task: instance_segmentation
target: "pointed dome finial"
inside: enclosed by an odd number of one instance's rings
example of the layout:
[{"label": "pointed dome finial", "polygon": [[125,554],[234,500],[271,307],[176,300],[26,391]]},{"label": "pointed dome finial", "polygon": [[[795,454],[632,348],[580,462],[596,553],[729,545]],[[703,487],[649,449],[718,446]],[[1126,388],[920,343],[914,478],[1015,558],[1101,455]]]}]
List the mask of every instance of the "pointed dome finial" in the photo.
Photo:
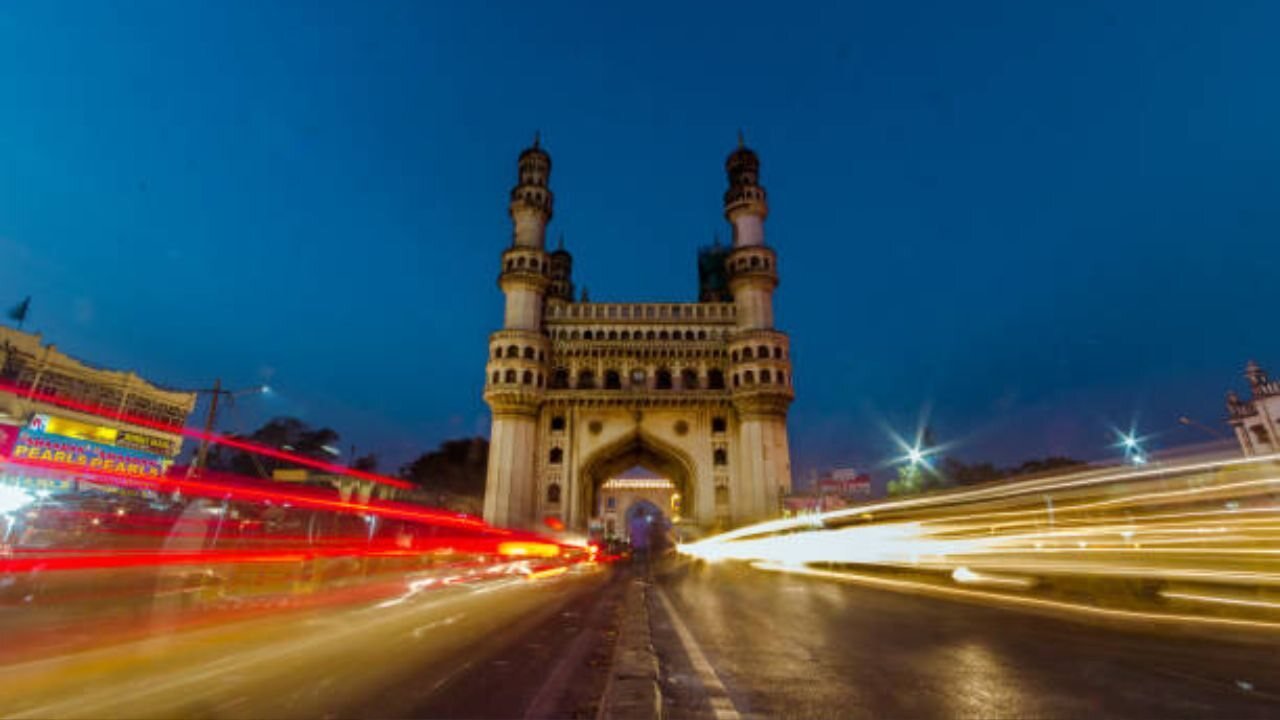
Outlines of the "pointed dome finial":
[{"label": "pointed dome finial", "polygon": [[740,127],[737,132],[738,148],[740,149],[745,147],[745,142],[743,130]]}]

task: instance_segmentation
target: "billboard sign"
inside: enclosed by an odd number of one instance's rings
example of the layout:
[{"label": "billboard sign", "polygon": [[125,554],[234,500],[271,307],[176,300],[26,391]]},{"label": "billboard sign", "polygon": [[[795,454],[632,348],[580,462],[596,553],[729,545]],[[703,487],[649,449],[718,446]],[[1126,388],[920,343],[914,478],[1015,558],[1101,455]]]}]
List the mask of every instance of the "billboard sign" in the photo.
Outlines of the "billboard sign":
[{"label": "billboard sign", "polygon": [[126,430],[119,430],[115,443],[119,447],[168,456],[173,454],[173,442],[168,439]]},{"label": "billboard sign", "polygon": [[156,455],[94,442],[63,437],[33,430],[29,427],[20,432],[10,454],[11,459],[19,461],[26,460],[73,469],[108,472],[159,478],[164,473],[164,458]]}]

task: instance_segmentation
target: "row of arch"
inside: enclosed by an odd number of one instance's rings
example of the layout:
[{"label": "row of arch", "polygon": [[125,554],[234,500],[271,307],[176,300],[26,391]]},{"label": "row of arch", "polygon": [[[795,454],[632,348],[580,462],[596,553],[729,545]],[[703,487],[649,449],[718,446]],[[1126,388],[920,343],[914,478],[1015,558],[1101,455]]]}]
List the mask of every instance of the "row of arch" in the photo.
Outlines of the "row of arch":
[{"label": "row of arch", "polygon": [[505,349],[501,346],[494,347],[493,359],[501,359],[504,357],[514,359],[522,357],[527,360],[536,360],[540,362],[545,361],[545,352],[530,346],[521,347],[516,345],[508,345]]},{"label": "row of arch", "polygon": [[548,308],[550,317],[556,318],[561,317],[591,319],[614,319],[618,318],[653,319],[669,319],[686,318],[690,319],[717,318],[732,319],[735,315],[735,306],[731,303],[638,304],[599,304],[578,303],[562,306],[552,306]]},{"label": "row of arch", "polygon": [[505,266],[507,271],[512,271],[529,269],[541,273],[545,268],[549,269],[550,265],[535,257],[531,258],[522,256],[514,258],[508,258]]},{"label": "row of arch", "polygon": [[763,345],[759,345],[754,349],[749,346],[742,349],[741,352],[735,350],[731,352],[731,361],[737,363],[740,357],[745,361],[749,361],[755,359],[768,359],[772,356],[773,359],[785,359],[786,353],[782,347],[778,346],[774,346],[771,351],[769,346]]},{"label": "row of arch", "polygon": [[[633,370],[628,383],[629,387],[651,388],[657,390],[675,390],[675,378],[680,378],[680,390],[697,390],[701,389],[720,390],[725,389],[725,377],[722,370],[714,368],[709,370],[704,385],[697,370],[691,367],[683,369],[677,374],[668,368],[662,367],[653,372],[653,385],[647,384],[648,377],[643,369]],[[623,376],[620,370],[611,368],[605,370],[598,383],[595,371],[585,368],[578,371],[573,389],[592,389],[623,390]],[[562,367],[554,370],[551,376],[549,389],[570,389],[571,371]]]},{"label": "row of arch", "polygon": [[493,385],[504,384],[515,384],[535,386],[541,389],[544,385],[544,377],[542,373],[535,373],[530,370],[526,370],[521,373],[514,369],[508,369],[504,372],[500,370],[493,370],[491,377],[491,381]]},{"label": "row of arch", "polygon": [[628,341],[635,340],[664,341],[679,340],[690,341],[725,340],[729,334],[727,330],[664,330],[625,329],[619,330],[588,329],[583,331],[560,329],[551,334],[554,339],[565,341],[587,340],[608,341]]},{"label": "row of arch", "polygon": [[755,371],[749,370],[742,373],[735,373],[733,376],[733,383],[734,387],[739,387],[742,385],[753,385],[757,383],[757,376],[760,384],[767,384],[790,385],[790,378],[788,374],[781,370],[772,371],[769,369],[760,369],[758,376]]},{"label": "row of arch", "polygon": [[771,270],[773,262],[770,258],[754,254],[749,257],[742,257],[736,259],[730,263],[730,270],[735,272],[753,270]]},{"label": "row of arch", "polygon": [[697,348],[658,346],[625,347],[623,348],[602,348],[597,347],[585,348],[577,347],[561,350],[557,355],[567,358],[597,358],[610,357],[633,358],[675,358],[682,359],[705,358],[729,358],[728,351],[716,348]]}]

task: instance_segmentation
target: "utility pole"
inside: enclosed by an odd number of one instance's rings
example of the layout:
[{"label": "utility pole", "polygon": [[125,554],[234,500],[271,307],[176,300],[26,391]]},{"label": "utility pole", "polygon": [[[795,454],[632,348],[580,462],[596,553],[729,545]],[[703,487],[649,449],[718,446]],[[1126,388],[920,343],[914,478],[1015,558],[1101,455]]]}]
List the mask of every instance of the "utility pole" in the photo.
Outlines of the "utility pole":
[{"label": "utility pole", "polygon": [[1183,416],[1179,417],[1180,424],[1189,427],[1195,427],[1205,432],[1218,439],[1224,439],[1225,435],[1218,431],[1187,416]]},{"label": "utility pole", "polygon": [[220,378],[215,380],[211,395],[210,403],[203,434],[199,448],[195,465],[199,472],[203,472],[206,467],[209,443],[209,439],[214,429],[219,400],[222,393]]}]

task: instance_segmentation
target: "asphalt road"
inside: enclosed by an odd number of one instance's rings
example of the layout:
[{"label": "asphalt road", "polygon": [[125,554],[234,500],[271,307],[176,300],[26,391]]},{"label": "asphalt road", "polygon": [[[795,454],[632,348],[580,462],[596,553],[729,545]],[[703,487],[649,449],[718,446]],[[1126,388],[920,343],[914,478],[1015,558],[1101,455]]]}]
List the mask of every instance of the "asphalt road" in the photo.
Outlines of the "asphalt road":
[{"label": "asphalt road", "polygon": [[523,717],[533,710],[545,717],[595,717],[595,704],[603,690],[616,622],[619,581],[609,569],[586,569],[532,582],[520,578],[464,585],[330,607],[290,611],[192,629],[174,628],[147,637],[28,661],[0,665],[0,718],[296,718]]},{"label": "asphalt road", "polygon": [[1276,638],[1157,632],[1153,628],[1102,626],[1072,619],[867,588],[840,582],[760,571],[740,564],[713,565],[680,563],[658,573],[649,599],[651,623],[662,670],[661,682],[669,718],[797,717],[886,718],[1247,718],[1280,717],[1280,644]]}]

